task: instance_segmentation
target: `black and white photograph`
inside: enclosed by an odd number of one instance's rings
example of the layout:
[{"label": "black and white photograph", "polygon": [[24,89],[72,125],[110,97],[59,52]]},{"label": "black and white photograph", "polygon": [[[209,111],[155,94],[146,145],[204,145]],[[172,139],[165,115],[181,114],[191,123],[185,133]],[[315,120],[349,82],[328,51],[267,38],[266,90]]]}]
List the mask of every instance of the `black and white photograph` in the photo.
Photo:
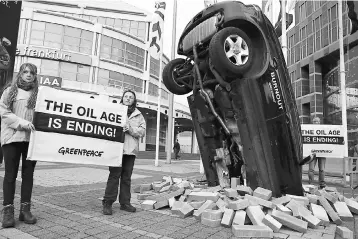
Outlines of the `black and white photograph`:
[{"label": "black and white photograph", "polygon": [[336,0],[49,0],[32,0],[14,1],[0,0],[0,186],[1,190],[0,239],[110,239],[233,239],[237,238],[308,239],[358,239],[358,1]]}]

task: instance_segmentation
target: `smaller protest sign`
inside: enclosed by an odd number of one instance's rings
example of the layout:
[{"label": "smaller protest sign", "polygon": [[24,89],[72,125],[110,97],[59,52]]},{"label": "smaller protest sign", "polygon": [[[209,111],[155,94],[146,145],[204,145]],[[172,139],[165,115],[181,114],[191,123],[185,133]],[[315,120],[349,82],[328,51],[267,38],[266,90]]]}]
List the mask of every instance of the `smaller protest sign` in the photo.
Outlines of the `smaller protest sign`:
[{"label": "smaller protest sign", "polygon": [[343,133],[343,125],[330,125],[308,124],[302,124],[301,127],[302,132],[303,154],[305,157],[315,152],[318,157],[326,157],[343,158],[345,146],[344,138]]}]

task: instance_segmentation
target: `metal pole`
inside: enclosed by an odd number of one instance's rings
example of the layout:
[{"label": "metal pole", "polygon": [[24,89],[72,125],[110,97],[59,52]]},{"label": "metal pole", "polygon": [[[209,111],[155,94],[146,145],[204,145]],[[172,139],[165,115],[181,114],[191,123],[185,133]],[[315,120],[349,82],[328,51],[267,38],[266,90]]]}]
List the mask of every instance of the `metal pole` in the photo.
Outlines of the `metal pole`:
[{"label": "metal pole", "polygon": [[[174,119],[173,121],[174,109],[174,94],[170,92],[169,100],[169,104],[168,125],[168,129],[167,148],[166,163],[170,164],[171,163],[171,159],[173,142],[173,134],[172,130],[173,126]],[[173,20],[172,39],[171,60],[173,60],[174,59],[176,54],[175,55],[176,46],[175,48],[176,40],[176,30],[177,10],[177,0],[174,0],[173,15]]]},{"label": "metal pole", "polygon": [[348,157],[348,148],[347,146],[348,142],[347,121],[347,113],[346,92],[345,72],[344,51],[344,45],[343,40],[344,42],[343,33],[343,10],[342,1],[338,0],[338,17],[339,25],[338,27],[339,31],[339,35],[340,67],[340,83],[341,91],[342,113],[342,122],[344,137],[345,148],[344,153],[344,157]]},{"label": "metal pole", "polygon": [[286,0],[282,0],[281,3],[281,12],[282,30],[281,42],[283,54],[286,62],[287,64],[287,42],[286,25]]},{"label": "metal pole", "polygon": [[[161,90],[162,72],[162,64],[163,66],[162,59],[162,54],[164,53],[161,53],[159,58],[160,64],[159,71],[159,75],[158,92],[159,90],[158,101],[157,117],[157,121],[156,140],[156,147],[155,162],[155,166],[159,166],[159,143],[160,127],[160,123],[161,105],[161,94],[162,88]],[[162,45],[161,47],[164,45],[162,44],[160,45]]]}]

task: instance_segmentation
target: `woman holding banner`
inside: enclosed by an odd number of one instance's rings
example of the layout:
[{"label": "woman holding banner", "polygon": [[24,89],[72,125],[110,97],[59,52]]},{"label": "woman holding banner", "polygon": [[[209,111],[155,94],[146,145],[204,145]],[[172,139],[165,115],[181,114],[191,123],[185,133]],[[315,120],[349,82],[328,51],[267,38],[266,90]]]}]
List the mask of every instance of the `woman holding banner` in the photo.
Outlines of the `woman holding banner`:
[{"label": "woman holding banner", "polygon": [[16,182],[20,159],[22,157],[22,169],[21,204],[19,220],[29,224],[34,224],[38,220],[32,214],[30,210],[33,184],[33,177],[36,161],[32,161],[26,160],[28,150],[30,135],[35,128],[32,123],[38,90],[37,67],[30,63],[26,63],[20,66],[19,72],[14,81],[4,91],[1,97],[0,102],[1,128],[1,142],[5,164],[5,174],[3,184],[3,214],[2,227],[6,228],[15,226],[14,213],[14,198]]},{"label": "woman holding banner", "polygon": [[122,130],[125,132],[125,136],[123,150],[122,167],[109,167],[110,174],[109,175],[105,192],[104,198],[102,202],[104,215],[112,215],[112,203],[117,200],[118,194],[119,178],[121,178],[120,186],[119,201],[121,205],[119,209],[134,213],[137,209],[130,204],[131,194],[131,178],[137,151],[139,148],[139,139],[144,137],[146,129],[146,123],[144,118],[140,111],[136,108],[137,102],[135,93],[130,90],[125,90],[120,102],[121,103],[128,106],[128,112],[127,114],[128,118],[127,123]]}]

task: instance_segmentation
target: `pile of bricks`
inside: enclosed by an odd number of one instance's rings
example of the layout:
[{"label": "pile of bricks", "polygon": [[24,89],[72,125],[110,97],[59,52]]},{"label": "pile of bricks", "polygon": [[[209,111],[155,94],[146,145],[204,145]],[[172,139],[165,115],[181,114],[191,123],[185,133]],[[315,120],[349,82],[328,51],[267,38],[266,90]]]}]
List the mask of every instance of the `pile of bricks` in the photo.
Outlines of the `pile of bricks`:
[{"label": "pile of bricks", "polygon": [[352,214],[358,214],[358,203],[356,199],[343,197],[335,188],[329,187],[319,191],[316,186],[304,184],[305,196],[286,195],[279,198],[274,198],[270,190],[258,187],[253,191],[250,187],[239,185],[238,178],[231,178],[231,188],[211,187],[210,188],[177,178],[165,176],[161,182],[155,182],[136,186],[134,192],[138,193],[138,199],[143,200],[141,204],[142,209],[148,210],[166,208],[170,207],[172,213],[182,218],[193,216],[203,224],[212,227],[231,227],[234,235],[241,238],[278,238],[282,239],[307,238],[315,239],[320,238],[330,239],[339,238],[353,239],[353,232],[346,227],[342,226],[343,221],[355,220]]}]

